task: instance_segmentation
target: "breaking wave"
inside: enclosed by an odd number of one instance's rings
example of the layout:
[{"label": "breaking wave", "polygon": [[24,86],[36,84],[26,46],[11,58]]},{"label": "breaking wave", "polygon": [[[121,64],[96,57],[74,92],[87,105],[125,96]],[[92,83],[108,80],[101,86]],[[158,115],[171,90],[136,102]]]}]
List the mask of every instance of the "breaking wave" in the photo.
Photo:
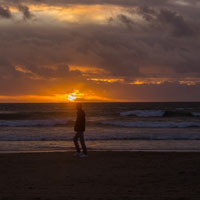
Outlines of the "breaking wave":
[{"label": "breaking wave", "polygon": [[165,112],[160,110],[137,110],[133,111],[129,111],[120,113],[121,116],[131,116],[146,117],[160,117],[164,116]]},{"label": "breaking wave", "polygon": [[0,111],[0,120],[41,120],[54,119],[58,119],[63,118],[64,120],[69,113],[67,112],[60,112],[54,111],[50,112],[46,111],[34,112],[24,111],[20,112],[4,111]]},{"label": "breaking wave", "polygon": [[196,117],[200,117],[200,112],[192,112],[192,115]]},{"label": "breaking wave", "polygon": [[103,125],[108,125],[121,127],[138,128],[179,128],[196,127],[200,127],[200,122],[148,122],[144,121],[134,122],[124,122],[118,121],[114,122],[112,121],[108,121],[106,122],[102,122]]},{"label": "breaking wave", "polygon": [[0,120],[0,127],[29,127],[42,126],[46,127],[44,126],[52,126],[61,125],[65,125],[67,124],[67,120],[14,120],[16,121],[10,120]]},{"label": "breaking wave", "polygon": [[177,111],[171,111],[155,110],[135,110],[131,111],[121,112],[120,115],[125,117],[128,116],[145,117],[200,117],[200,112],[191,112],[179,110],[180,111],[175,110]]}]

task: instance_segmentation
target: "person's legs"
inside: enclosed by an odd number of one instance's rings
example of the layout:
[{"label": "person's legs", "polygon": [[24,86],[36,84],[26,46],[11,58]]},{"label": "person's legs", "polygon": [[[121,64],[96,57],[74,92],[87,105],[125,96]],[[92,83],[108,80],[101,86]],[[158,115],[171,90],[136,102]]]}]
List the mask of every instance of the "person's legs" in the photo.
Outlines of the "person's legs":
[{"label": "person's legs", "polygon": [[74,137],[73,139],[77,153],[80,153],[81,152],[80,149],[78,142],[78,138],[80,137],[80,133],[78,132],[77,132]]},{"label": "person's legs", "polygon": [[87,155],[87,148],[85,144],[84,135],[84,133],[82,132],[79,133],[80,137],[80,141],[82,148],[84,154]]}]

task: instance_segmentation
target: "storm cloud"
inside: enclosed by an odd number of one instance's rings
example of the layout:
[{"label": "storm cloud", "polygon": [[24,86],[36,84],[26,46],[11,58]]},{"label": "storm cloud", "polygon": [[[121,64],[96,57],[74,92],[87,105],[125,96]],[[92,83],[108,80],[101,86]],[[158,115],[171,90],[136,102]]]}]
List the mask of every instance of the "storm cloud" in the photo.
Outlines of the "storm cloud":
[{"label": "storm cloud", "polygon": [[[78,0],[59,1],[47,0],[12,0],[8,1],[0,0],[0,25],[4,31],[0,35],[0,70],[1,84],[0,91],[2,95],[16,94],[40,94],[43,89],[48,88],[62,93],[69,89],[69,85],[73,88],[80,87],[98,91],[105,90],[107,95],[112,94],[113,98],[118,99],[123,95],[127,100],[149,100],[154,101],[159,100],[170,100],[169,94],[174,96],[171,100],[188,99],[183,95],[189,91],[193,91],[191,100],[200,100],[199,95],[195,93],[199,89],[200,69],[200,59],[198,55],[200,48],[199,12],[200,4],[197,0],[181,0],[177,1],[167,0],[158,1],[154,0],[130,0],[126,1],[120,0],[109,0],[105,1],[95,0],[82,1]],[[75,65],[83,68],[102,69],[102,73],[88,73],[78,69],[72,70]],[[92,81],[90,80],[124,79],[118,83],[104,83],[100,81]],[[164,89],[169,91],[162,95],[162,99],[157,97]],[[139,98],[135,98],[130,95],[131,91]],[[179,88],[180,94],[174,93]],[[153,92],[146,96],[148,90]],[[9,20],[6,25],[4,19]],[[141,85],[136,85],[139,80]],[[24,84],[28,87],[23,88]]]}]

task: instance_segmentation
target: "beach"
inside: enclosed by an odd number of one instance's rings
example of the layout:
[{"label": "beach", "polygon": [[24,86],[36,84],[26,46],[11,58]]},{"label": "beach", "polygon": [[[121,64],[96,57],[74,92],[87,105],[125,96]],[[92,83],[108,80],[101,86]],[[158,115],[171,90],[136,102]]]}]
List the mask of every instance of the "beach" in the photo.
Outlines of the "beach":
[{"label": "beach", "polygon": [[120,199],[169,199],[183,200],[190,199],[200,199],[200,153],[196,152],[118,152],[104,151],[106,152],[89,152],[89,158],[78,158],[73,156],[73,152],[20,153],[0,154],[0,200],[7,200],[12,199],[19,200],[32,199],[45,200],[56,199],[60,200],[65,199],[85,199],[89,200],[98,199]]}]

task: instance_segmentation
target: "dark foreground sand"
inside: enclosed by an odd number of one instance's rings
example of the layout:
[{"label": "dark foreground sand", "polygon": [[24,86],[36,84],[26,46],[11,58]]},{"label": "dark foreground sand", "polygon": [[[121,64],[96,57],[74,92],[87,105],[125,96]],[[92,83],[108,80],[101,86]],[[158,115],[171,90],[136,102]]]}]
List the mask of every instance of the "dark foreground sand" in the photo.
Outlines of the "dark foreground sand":
[{"label": "dark foreground sand", "polygon": [[28,200],[32,199],[39,200],[48,200],[52,199],[59,200],[85,199],[90,200],[116,199],[123,200],[145,199],[149,200],[162,199],[168,200],[173,199],[179,200],[196,199],[200,200],[200,153],[169,153],[137,152],[90,152],[89,157],[82,159],[73,157],[73,153],[35,153],[13,154],[0,154],[0,200]]}]

